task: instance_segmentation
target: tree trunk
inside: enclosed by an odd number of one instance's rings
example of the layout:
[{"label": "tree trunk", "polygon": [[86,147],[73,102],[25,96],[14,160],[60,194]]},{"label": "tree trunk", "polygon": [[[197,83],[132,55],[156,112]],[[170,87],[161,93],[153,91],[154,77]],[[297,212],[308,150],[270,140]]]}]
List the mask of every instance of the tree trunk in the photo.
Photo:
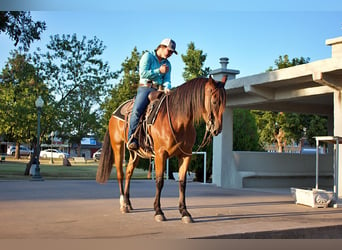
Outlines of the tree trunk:
[{"label": "tree trunk", "polygon": [[15,155],[15,159],[19,159],[20,157],[20,143],[16,142]]},{"label": "tree trunk", "polygon": [[278,134],[275,134],[275,138],[277,141],[278,153],[282,153],[283,151],[283,149],[284,145],[283,140],[285,136],[285,135],[284,131],[280,128]]},{"label": "tree trunk", "polygon": [[81,157],[81,143],[79,143],[77,147],[77,156],[80,157]]},{"label": "tree trunk", "polygon": [[31,154],[30,156],[30,160],[26,165],[26,167],[24,175],[27,176],[29,175],[31,167],[35,157],[35,154]]}]

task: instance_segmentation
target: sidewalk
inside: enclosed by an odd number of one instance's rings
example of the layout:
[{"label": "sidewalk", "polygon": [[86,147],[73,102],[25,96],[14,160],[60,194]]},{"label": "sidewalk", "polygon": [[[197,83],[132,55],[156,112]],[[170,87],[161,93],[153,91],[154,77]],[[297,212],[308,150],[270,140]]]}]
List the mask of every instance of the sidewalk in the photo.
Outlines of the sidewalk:
[{"label": "sidewalk", "polygon": [[219,188],[211,184],[189,182],[187,188],[187,206],[194,219],[195,223],[191,224],[182,224],[178,210],[178,183],[172,180],[166,180],[162,194],[161,202],[167,221],[160,223],[155,222],[153,207],[155,188],[154,180],[133,180],[131,184],[131,199],[134,211],[128,214],[121,214],[119,207],[119,194],[117,182],[112,180],[102,186],[94,181],[60,181],[46,180],[42,182],[25,181],[0,181],[0,239],[121,239],[125,238],[134,239],[174,239],[207,238],[217,239],[244,238],[342,238],[342,208],[313,208],[294,204],[289,189],[227,189]]}]

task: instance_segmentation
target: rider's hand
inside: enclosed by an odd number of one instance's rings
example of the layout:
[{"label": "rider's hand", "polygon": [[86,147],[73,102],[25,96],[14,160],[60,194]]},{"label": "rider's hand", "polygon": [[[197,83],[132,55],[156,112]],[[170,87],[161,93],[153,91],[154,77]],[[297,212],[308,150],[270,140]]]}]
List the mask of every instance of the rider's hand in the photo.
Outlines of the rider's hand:
[{"label": "rider's hand", "polygon": [[169,71],[169,67],[165,64],[164,64],[162,65],[161,65],[159,69],[160,73],[164,74],[168,72]]}]

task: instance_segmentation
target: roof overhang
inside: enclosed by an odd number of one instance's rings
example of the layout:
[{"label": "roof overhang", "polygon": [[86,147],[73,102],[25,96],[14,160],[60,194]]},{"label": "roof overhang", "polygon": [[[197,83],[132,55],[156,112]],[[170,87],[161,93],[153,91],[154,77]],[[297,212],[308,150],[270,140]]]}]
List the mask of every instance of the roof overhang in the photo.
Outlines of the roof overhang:
[{"label": "roof overhang", "polygon": [[234,108],[243,108],[247,109],[276,111],[305,113],[327,115],[331,115],[333,111],[333,92],[342,90],[342,57],[326,59],[287,68],[259,74],[235,79],[227,81],[226,85],[227,101],[227,107]]}]

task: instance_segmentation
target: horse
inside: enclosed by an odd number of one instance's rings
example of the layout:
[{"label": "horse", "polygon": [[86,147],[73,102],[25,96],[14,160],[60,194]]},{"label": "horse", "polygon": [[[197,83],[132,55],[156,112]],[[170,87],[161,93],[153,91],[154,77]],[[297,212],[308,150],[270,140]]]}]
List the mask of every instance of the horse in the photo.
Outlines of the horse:
[{"label": "horse", "polygon": [[[148,132],[152,139],[154,152],[155,174],[156,189],[154,202],[155,220],[158,222],[167,220],[161,208],[160,198],[164,183],[164,178],[165,164],[167,159],[173,157],[178,158],[179,176],[179,210],[182,222],[187,223],[192,223],[193,219],[187,209],[185,196],[186,190],[186,183],[188,166],[191,160],[192,152],[196,137],[195,123],[203,119],[206,124],[206,133],[208,132],[210,136],[217,136],[222,130],[222,118],[226,103],[226,93],[224,87],[227,78],[225,75],[221,81],[215,81],[210,75],[209,78],[196,78],[186,82],[172,90],[161,104],[153,125],[148,127]],[[108,128],[104,137],[102,152],[97,170],[96,181],[99,183],[105,183],[109,178],[114,162],[117,172],[117,177],[120,193],[120,209],[122,213],[127,213],[133,210],[130,198],[130,181],[134,170],[138,164],[140,158],[137,154],[131,153],[126,167],[125,186],[124,181],[123,165],[125,146],[127,142],[127,137],[128,129],[127,122],[116,118],[112,115],[109,121]]]}]

